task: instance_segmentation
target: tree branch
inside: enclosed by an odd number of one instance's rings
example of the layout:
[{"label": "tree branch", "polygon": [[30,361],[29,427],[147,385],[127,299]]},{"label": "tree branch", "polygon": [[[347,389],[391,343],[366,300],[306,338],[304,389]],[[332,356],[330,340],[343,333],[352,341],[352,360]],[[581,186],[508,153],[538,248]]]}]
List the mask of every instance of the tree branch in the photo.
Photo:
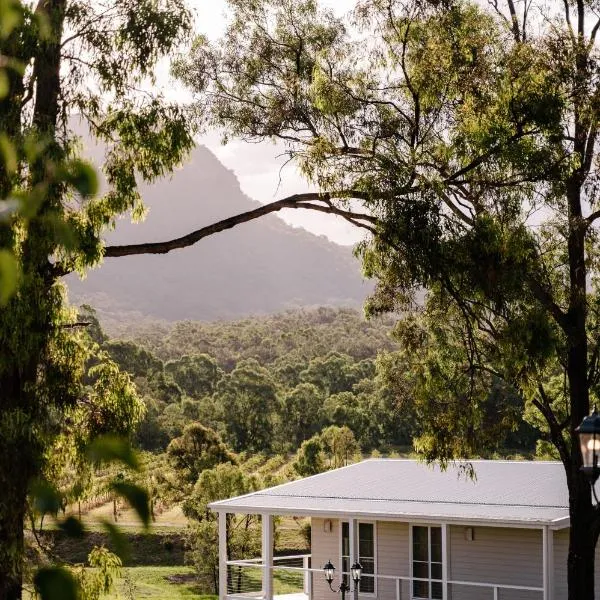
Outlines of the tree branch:
[{"label": "tree branch", "polygon": [[117,257],[144,254],[164,254],[176,249],[188,247],[209,236],[232,228],[238,225],[286,208],[297,209],[307,209],[341,216],[356,226],[374,233],[379,220],[371,215],[338,208],[331,203],[332,198],[346,197],[360,199],[368,199],[365,193],[354,191],[347,195],[327,193],[307,193],[294,195],[278,201],[260,206],[259,208],[236,215],[201,228],[184,236],[167,241],[126,245],[107,246],[104,253],[104,257]]},{"label": "tree branch", "polygon": [[559,424],[553,411],[548,397],[542,385],[538,384],[538,390],[540,395],[541,401],[536,398],[533,399],[532,403],[542,414],[548,424],[550,431],[550,435],[552,442],[555,446],[560,454],[561,460],[566,468],[570,463],[570,454],[562,433],[561,425]]},{"label": "tree branch", "polygon": [[569,324],[567,315],[554,300],[551,293],[538,281],[532,277],[528,277],[526,280],[533,295],[550,313],[554,319],[564,332],[568,334]]}]

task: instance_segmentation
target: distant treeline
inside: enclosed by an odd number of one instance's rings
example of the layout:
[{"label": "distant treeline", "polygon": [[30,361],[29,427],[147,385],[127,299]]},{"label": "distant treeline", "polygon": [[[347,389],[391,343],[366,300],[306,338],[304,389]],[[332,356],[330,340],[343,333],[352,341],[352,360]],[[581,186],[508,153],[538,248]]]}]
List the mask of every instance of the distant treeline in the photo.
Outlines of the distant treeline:
[{"label": "distant treeline", "polygon": [[[85,306],[82,316],[95,322],[90,332],[121,368],[129,372],[146,404],[147,413],[137,432],[136,443],[144,450],[163,451],[174,438],[180,437],[187,423],[199,422],[219,433],[224,441],[236,452],[286,453],[296,451],[302,443],[331,426],[348,426],[362,452],[374,450],[386,452],[398,446],[409,446],[418,429],[419,415],[411,400],[410,377],[403,376],[408,367],[391,335],[395,320],[390,317],[365,320],[359,312],[351,309],[320,308],[299,310],[229,322],[180,322],[172,325],[146,324],[123,331],[121,339],[108,339],[95,320],[93,311]],[[525,425],[500,442],[500,446],[532,450],[538,436],[536,431]]]}]

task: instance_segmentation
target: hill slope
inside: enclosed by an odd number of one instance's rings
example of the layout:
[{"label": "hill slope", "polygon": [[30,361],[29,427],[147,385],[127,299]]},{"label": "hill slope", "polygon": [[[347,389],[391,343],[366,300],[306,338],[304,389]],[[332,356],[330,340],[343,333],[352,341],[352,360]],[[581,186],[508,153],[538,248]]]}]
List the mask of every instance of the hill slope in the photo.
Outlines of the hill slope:
[{"label": "hill slope", "polygon": [[[334,244],[326,239],[289,226],[276,216],[268,216],[206,239],[191,248],[174,251],[166,255],[147,255],[107,259],[101,267],[90,272],[85,281],[73,275],[67,278],[71,301],[76,303],[87,302],[93,304],[104,318],[128,319],[145,316],[169,320],[192,319],[198,320],[232,318],[255,314],[268,313],[299,306],[320,305],[359,306],[371,288],[362,278],[358,261],[353,257],[350,248]],[[256,208],[259,204],[244,195],[234,174],[225,168],[207,148],[200,146],[193,151],[190,161],[170,178],[142,188],[142,194],[150,213],[142,224],[131,224],[127,218],[119,221],[116,230],[107,235],[108,242],[120,244],[163,240],[178,236],[228,216]],[[89,153],[97,164],[102,152],[92,146]]]}]

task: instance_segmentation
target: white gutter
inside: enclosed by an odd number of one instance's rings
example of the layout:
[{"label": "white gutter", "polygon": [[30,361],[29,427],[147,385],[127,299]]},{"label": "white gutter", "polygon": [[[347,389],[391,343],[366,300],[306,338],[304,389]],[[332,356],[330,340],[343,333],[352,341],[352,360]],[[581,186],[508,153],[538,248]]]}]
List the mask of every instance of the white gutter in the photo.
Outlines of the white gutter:
[{"label": "white gutter", "polygon": [[533,519],[529,520],[476,517],[475,518],[434,514],[412,513],[391,513],[364,511],[355,512],[351,511],[325,509],[275,508],[255,507],[220,503],[225,501],[219,501],[207,505],[211,510],[218,513],[234,513],[268,515],[291,515],[299,517],[338,518],[350,518],[406,522],[429,522],[439,524],[447,523],[461,525],[522,528],[539,528],[550,525],[553,529],[560,529],[569,526],[563,523],[565,518],[553,519]]}]

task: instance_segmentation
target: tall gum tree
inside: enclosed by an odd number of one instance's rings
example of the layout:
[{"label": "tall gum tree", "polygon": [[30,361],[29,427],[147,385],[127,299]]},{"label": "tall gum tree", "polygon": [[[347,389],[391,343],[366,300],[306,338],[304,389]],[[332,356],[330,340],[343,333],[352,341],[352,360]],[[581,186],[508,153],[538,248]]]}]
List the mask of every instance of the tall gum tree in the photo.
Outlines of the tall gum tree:
[{"label": "tall gum tree", "polygon": [[[170,170],[193,144],[185,121],[178,108],[157,97],[137,91],[151,75],[156,61],[176,48],[191,32],[190,14],[179,0],[99,2],[59,0],[41,0],[36,4],[7,0],[0,3],[0,49],[2,74],[0,120],[2,159],[0,166],[0,252],[0,286],[5,290],[7,266],[12,258],[14,270],[19,272],[19,286],[9,299],[2,294],[0,310],[0,569],[0,600],[21,599],[23,578],[24,542],[23,530],[30,485],[50,468],[49,449],[55,439],[76,426],[77,406],[96,403],[82,387],[84,352],[73,315],[66,309],[60,278],[63,272],[94,264],[103,253],[99,234],[124,210],[140,211],[141,201],[136,190],[136,179],[151,179]],[[77,139],[69,132],[68,121],[76,112],[88,125],[93,136],[110,145],[105,167],[111,191],[102,197],[93,197],[94,178],[89,168],[77,159]],[[120,392],[112,385],[121,375],[104,370],[95,374],[104,405],[96,404],[93,419],[97,428],[110,411],[115,421],[107,428],[120,432],[137,407],[128,378],[122,379]]]},{"label": "tall gum tree", "polygon": [[[364,227],[370,234],[359,248],[367,273],[379,281],[368,307],[373,313],[407,307],[420,286],[429,290],[425,319],[446,319],[450,330],[421,331],[407,323],[401,334],[422,351],[427,336],[452,338],[456,351],[438,355],[438,375],[457,376],[456,402],[446,402],[444,387],[425,381],[439,427],[419,441],[430,459],[449,460],[477,451],[476,426],[483,394],[489,392],[492,377],[517,390],[523,402],[522,412],[544,424],[549,439],[565,468],[571,524],[568,563],[569,599],[590,600],[594,597],[594,552],[600,528],[600,512],[592,504],[589,484],[580,472],[581,460],[575,430],[597,396],[599,376],[597,221],[600,217],[597,143],[600,89],[597,35],[600,25],[593,2],[570,0],[548,6],[535,0],[498,0],[489,2],[405,0],[360,0],[347,24],[319,8],[315,0],[230,0],[232,19],[224,37],[214,45],[199,37],[190,54],[175,70],[197,94],[197,112],[206,124],[222,127],[228,136],[250,140],[279,139],[321,195],[292,198],[294,208],[306,203],[319,204]],[[162,245],[106,248],[106,257],[141,251],[163,251],[188,242],[182,238]],[[460,430],[447,437],[452,408],[461,409]],[[292,205],[288,199],[260,208],[261,213]]]}]

